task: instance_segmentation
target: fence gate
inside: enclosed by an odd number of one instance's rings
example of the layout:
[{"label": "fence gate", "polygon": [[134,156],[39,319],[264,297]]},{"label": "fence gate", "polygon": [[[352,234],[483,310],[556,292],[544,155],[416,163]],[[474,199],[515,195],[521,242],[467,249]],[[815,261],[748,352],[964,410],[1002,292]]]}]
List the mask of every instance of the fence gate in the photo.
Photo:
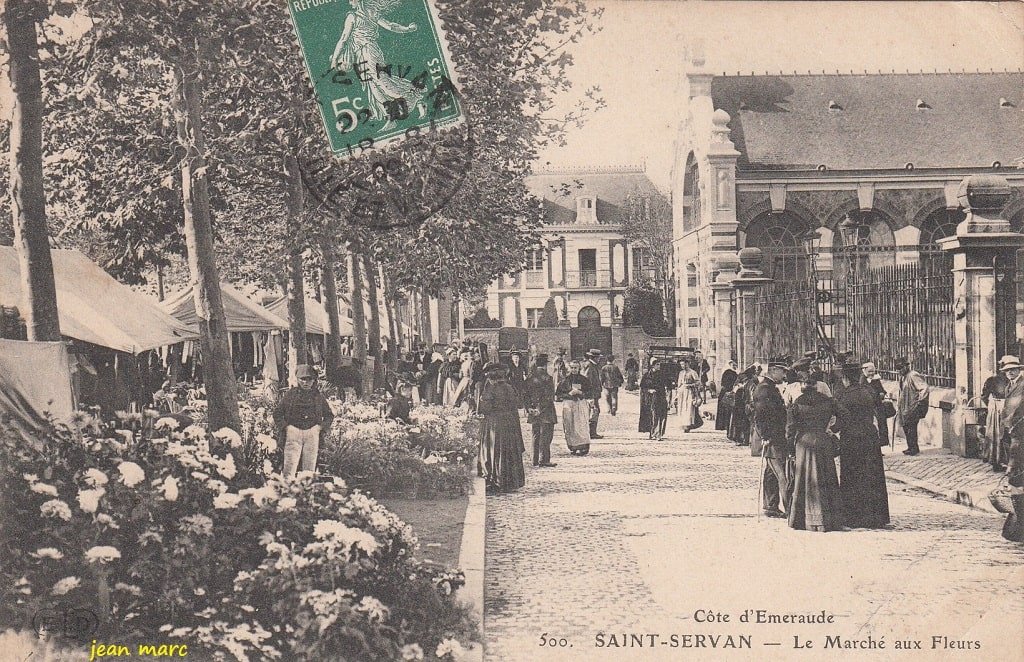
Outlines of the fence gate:
[{"label": "fence gate", "polygon": [[1021,356],[1024,331],[1024,281],[1024,250],[1016,252],[1015,259],[1000,260],[995,263],[995,341],[997,358],[1006,355]]},{"label": "fence gate", "polygon": [[582,326],[570,328],[570,348],[571,358],[581,358],[591,349],[598,349],[606,356],[612,353],[612,328],[607,326]]}]

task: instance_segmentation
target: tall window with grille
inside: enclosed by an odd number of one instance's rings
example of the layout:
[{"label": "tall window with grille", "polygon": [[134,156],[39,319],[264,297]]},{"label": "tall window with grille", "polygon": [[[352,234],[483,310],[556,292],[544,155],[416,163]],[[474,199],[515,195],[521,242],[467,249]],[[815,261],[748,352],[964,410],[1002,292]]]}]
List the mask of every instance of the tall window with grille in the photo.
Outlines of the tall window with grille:
[{"label": "tall window with grille", "polygon": [[527,252],[525,275],[525,284],[528,289],[540,289],[545,287],[544,266],[544,254],[545,252],[543,248],[536,248]]},{"label": "tall window with grille", "polygon": [[543,313],[543,308],[526,308],[526,316],[527,328],[538,328],[539,322]]}]

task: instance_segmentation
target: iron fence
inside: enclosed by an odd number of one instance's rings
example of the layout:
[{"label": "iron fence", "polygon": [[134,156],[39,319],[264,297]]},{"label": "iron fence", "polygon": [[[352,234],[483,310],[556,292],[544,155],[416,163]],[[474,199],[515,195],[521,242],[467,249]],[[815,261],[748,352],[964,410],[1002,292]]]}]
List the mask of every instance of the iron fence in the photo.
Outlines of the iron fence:
[{"label": "iron fence", "polygon": [[940,263],[927,261],[920,264],[908,264],[871,269],[847,285],[848,299],[847,330],[850,347],[858,357],[873,360],[880,372],[895,379],[895,360],[906,357],[914,368],[936,386],[954,386],[955,380],[953,274]]},{"label": "iron fence", "polygon": [[753,316],[747,323],[753,333],[747,336],[753,338],[753,356],[760,361],[765,361],[774,355],[789,355],[795,357],[818,348],[818,321],[815,314],[817,303],[817,292],[811,280],[797,281],[778,281],[768,284],[757,293],[754,299]]}]

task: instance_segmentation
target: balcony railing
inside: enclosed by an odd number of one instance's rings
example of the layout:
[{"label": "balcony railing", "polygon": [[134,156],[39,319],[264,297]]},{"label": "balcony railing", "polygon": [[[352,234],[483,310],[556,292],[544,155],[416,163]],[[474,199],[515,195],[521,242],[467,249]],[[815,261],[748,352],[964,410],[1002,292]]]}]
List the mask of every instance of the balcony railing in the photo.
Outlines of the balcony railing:
[{"label": "balcony railing", "polygon": [[611,287],[611,275],[609,271],[605,270],[584,270],[582,271],[567,271],[566,274],[565,284],[567,288],[576,289],[599,289]]},{"label": "balcony railing", "polygon": [[547,286],[546,272],[542,271],[525,271],[525,284],[528,289],[541,289]]}]

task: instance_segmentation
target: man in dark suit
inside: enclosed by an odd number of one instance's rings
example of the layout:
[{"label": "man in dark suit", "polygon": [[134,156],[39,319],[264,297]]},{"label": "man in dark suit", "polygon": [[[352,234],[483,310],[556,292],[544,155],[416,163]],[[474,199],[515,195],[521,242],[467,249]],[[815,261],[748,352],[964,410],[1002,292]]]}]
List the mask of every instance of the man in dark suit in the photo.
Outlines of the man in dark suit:
[{"label": "man in dark suit", "polygon": [[597,362],[602,355],[600,350],[596,349],[592,349],[587,352],[587,357],[581,366],[581,374],[585,376],[589,381],[591,386],[591,393],[595,395],[591,401],[592,407],[589,421],[590,439],[600,439],[604,437],[598,434],[598,423],[600,412],[600,397],[602,390],[602,386],[600,373],[600,369]]},{"label": "man in dark suit", "polygon": [[535,365],[524,384],[524,399],[528,420],[532,427],[533,449],[533,466],[538,467],[554,467],[550,460],[550,447],[553,437],[554,426],[557,421],[555,406],[555,385],[554,380],[547,370],[548,354],[538,354],[535,360]]},{"label": "man in dark suit", "polygon": [[786,435],[787,414],[784,401],[779,387],[783,383],[790,361],[789,357],[778,357],[769,361],[764,381],[757,385],[751,397],[752,422],[753,432],[751,440],[752,454],[763,456],[766,460],[763,479],[762,502],[765,513],[770,517],[784,517],[780,503],[788,513],[790,500],[790,452]]}]

